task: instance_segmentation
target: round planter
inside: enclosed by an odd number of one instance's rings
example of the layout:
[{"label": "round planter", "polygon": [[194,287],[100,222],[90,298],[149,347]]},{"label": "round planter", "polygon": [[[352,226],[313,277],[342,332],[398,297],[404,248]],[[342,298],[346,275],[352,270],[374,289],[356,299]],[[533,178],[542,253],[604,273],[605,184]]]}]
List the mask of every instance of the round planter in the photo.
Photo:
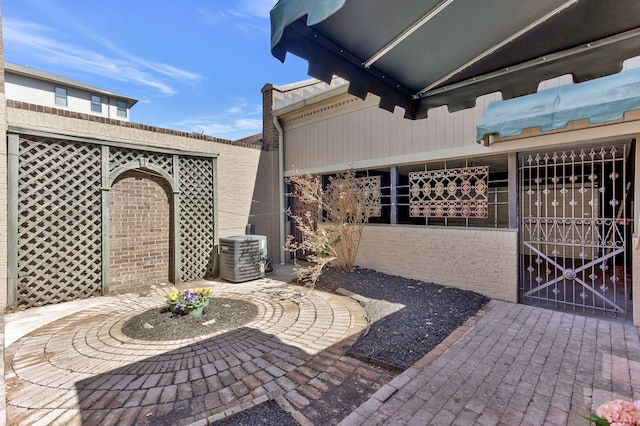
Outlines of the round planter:
[{"label": "round planter", "polygon": [[203,306],[189,310],[188,315],[195,317],[201,317],[202,315],[204,306]]},{"label": "round planter", "polygon": [[210,301],[210,297],[209,299],[208,297],[204,299],[204,305],[202,306],[206,307],[209,306]]}]

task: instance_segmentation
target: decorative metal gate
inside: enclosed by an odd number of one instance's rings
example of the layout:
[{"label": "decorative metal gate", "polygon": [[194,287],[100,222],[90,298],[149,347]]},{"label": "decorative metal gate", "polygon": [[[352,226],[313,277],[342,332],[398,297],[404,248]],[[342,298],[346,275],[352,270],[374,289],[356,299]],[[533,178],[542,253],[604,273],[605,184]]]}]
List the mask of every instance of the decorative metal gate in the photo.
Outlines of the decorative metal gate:
[{"label": "decorative metal gate", "polygon": [[626,160],[630,150],[630,145],[623,145],[535,154],[520,155],[521,219],[521,279],[520,296],[523,303],[567,309],[589,314],[626,319],[631,318],[631,309],[627,252],[630,223],[627,219],[631,176],[627,176]]}]

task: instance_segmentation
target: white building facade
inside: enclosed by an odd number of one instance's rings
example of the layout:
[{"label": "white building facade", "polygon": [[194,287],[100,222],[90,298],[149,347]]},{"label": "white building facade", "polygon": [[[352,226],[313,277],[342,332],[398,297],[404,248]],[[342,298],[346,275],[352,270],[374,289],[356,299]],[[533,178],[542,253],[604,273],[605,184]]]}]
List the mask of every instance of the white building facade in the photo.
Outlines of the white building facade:
[{"label": "white building facade", "polygon": [[44,106],[111,119],[130,121],[130,109],[137,103],[136,99],[91,86],[66,78],[42,71],[10,63],[5,63],[5,91],[6,99],[19,101]]}]

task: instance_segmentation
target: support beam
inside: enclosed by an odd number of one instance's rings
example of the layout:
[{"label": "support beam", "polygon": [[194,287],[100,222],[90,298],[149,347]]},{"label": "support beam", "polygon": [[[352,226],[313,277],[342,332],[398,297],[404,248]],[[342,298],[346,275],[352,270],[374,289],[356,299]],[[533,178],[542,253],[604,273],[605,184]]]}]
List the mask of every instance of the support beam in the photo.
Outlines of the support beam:
[{"label": "support beam", "polygon": [[7,301],[7,306],[11,308],[16,307],[17,297],[18,275],[18,206],[19,199],[18,195],[19,163],[19,134],[8,134],[8,180],[7,184],[8,218],[7,240],[8,250],[8,278]]}]

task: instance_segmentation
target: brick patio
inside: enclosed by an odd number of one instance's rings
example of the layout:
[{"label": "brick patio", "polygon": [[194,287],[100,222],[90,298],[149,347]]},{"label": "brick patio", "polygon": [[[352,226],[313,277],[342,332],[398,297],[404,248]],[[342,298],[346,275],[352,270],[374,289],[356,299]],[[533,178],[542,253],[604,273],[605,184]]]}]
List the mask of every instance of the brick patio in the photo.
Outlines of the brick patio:
[{"label": "brick patio", "polygon": [[[310,408],[350,378],[362,377],[376,392],[340,423],[344,425],[378,424],[587,425],[583,417],[599,404],[614,398],[640,399],[640,339],[637,328],[629,325],[494,300],[423,359],[391,381],[368,365],[347,356],[343,352],[366,326],[363,309],[350,298],[288,285],[271,278],[241,284],[211,283],[215,295],[251,301],[258,307],[259,315],[247,326],[200,338],[160,342],[134,340],[121,334],[120,327],[128,316],[165,303],[161,291],[149,297],[105,298],[101,305],[89,307],[43,325],[5,347],[6,416],[9,424],[187,424],[204,425],[273,398],[302,424],[310,424]],[[6,336],[20,317],[13,317],[5,332]],[[13,315],[35,315],[38,308]]]}]

